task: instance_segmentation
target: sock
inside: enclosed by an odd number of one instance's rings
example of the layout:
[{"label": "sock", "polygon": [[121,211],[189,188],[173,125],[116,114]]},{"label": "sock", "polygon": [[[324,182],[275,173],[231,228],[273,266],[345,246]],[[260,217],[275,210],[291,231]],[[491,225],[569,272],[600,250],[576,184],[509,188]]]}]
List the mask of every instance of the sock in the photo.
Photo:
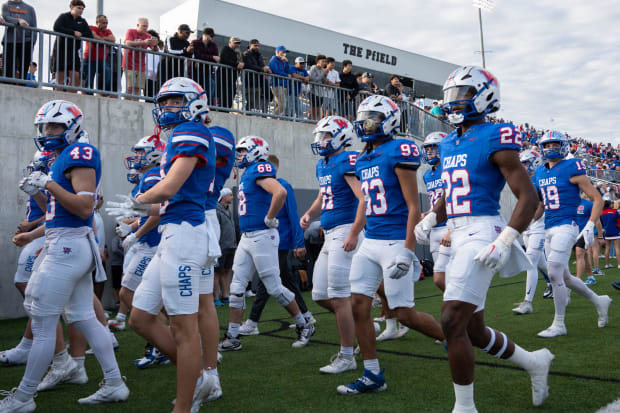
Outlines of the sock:
[{"label": "sock", "polygon": [[295,322],[298,327],[303,327],[306,325],[306,321],[303,314],[300,312],[298,312],[294,317]]},{"label": "sock", "polygon": [[84,367],[85,357],[83,356],[79,357],[72,357],[75,362],[76,362],[80,369]]},{"label": "sock", "polygon": [[563,273],[565,264],[562,264],[554,262],[548,262],[548,266],[554,297],[555,314],[563,317],[565,315],[565,311],[568,301],[568,295],[566,287],[564,283]]},{"label": "sock", "polygon": [[[534,297],[537,285],[538,279],[538,272],[536,268],[527,271],[525,301],[532,302]],[[528,260],[529,258],[532,263],[535,258],[537,254],[527,254]]]},{"label": "sock", "polygon": [[57,365],[62,365],[68,362],[69,361],[69,357],[68,353],[66,349],[63,349],[62,351],[57,354],[56,353],[53,357],[53,364],[59,366]]},{"label": "sock", "polygon": [[396,330],[397,328],[397,319],[395,318],[386,318],[386,331],[389,330]]},{"label": "sock", "polygon": [[353,347],[347,347],[341,346],[340,349],[340,353],[348,358],[353,357],[354,351]]},{"label": "sock", "polygon": [[535,361],[532,355],[532,353],[525,350],[515,343],[515,349],[513,355],[507,359],[517,365],[527,370],[535,366]]},{"label": "sock", "polygon": [[378,359],[373,359],[369,360],[365,360],[363,361],[365,369],[376,375],[380,373],[380,367]]},{"label": "sock", "polygon": [[33,340],[25,337],[22,337],[21,341],[20,342],[16,348],[17,350],[26,352],[30,351],[30,350],[32,346]]},{"label": "sock", "polygon": [[82,334],[86,339],[91,347],[102,369],[104,377],[108,384],[120,384],[122,381],[120,371],[114,353],[112,342],[112,335],[108,333],[106,329],[94,318],[78,321],[73,324]]},{"label": "sock", "polygon": [[553,324],[556,325],[564,325],[564,323],[565,315],[560,315],[556,313],[554,317]]},{"label": "sock", "polygon": [[239,332],[240,324],[238,323],[229,323],[228,329],[228,333],[231,337],[236,338],[239,336]]},{"label": "sock", "polygon": [[475,409],[474,397],[473,394],[474,387],[472,383],[468,385],[459,385],[453,382],[455,397],[455,407],[457,406],[468,409]]},{"label": "sock", "polygon": [[215,368],[208,368],[203,371],[205,371],[207,375],[211,375],[218,376],[218,372],[217,367]]},{"label": "sock", "polygon": [[119,321],[125,321],[126,319],[126,314],[121,313],[117,313],[116,318]]}]

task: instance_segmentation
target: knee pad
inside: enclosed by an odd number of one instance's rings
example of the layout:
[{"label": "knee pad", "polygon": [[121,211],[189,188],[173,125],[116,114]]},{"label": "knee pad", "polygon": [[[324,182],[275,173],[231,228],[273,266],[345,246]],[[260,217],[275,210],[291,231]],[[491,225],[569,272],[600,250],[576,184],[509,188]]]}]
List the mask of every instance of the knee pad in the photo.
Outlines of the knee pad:
[{"label": "knee pad", "polygon": [[295,297],[294,293],[289,290],[285,287],[281,287],[281,291],[277,295],[273,295],[276,300],[280,305],[285,306],[286,306],[292,302]]},{"label": "knee pad", "polygon": [[245,285],[239,281],[234,278],[233,278],[232,282],[231,282],[229,291],[231,296],[234,295],[240,295],[240,296],[244,295],[247,285],[248,284]]},{"label": "knee pad", "polygon": [[245,292],[240,295],[231,293],[229,297],[229,305],[231,308],[242,309],[240,310],[245,310]]},{"label": "knee pad", "polygon": [[328,268],[328,298],[340,298],[349,297],[351,294],[350,282],[349,277],[350,268],[348,267],[337,265],[330,265]]}]

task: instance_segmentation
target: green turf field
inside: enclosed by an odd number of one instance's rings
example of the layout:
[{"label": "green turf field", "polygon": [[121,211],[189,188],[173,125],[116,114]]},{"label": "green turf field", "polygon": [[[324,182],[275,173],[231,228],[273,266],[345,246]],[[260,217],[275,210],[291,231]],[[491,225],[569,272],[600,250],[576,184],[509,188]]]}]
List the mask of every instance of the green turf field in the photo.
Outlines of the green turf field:
[{"label": "green turf field", "polygon": [[[203,406],[201,411],[277,412],[449,412],[454,404],[453,393],[445,349],[432,340],[412,330],[401,340],[379,343],[378,348],[380,362],[389,388],[385,393],[341,397],[335,390],[337,385],[352,381],[362,373],[362,363],[358,358],[358,371],[335,376],[321,375],[318,370],[339,350],[334,318],[311,302],[310,293],[303,293],[317,320],[317,331],[309,345],[301,350],[291,348],[295,333],[287,328],[289,321],[284,310],[273,300],[268,303],[259,326],[262,335],[242,338],[243,350],[225,354],[219,369],[224,395],[222,399]],[[547,347],[556,355],[549,379],[551,393],[544,405],[536,410],[532,407],[529,375],[505,361],[499,361],[476,349],[475,399],[479,412],[593,412],[620,397],[620,293],[611,287],[610,282],[620,279],[620,270],[613,269],[600,276],[593,290],[599,294],[608,294],[614,299],[610,311],[610,322],[608,328],[598,329],[596,311],[591,303],[574,292],[565,317],[569,336],[552,339],[537,338],[536,333],[549,326],[553,317],[553,301],[542,297],[544,281],[539,282],[532,315],[516,316],[511,313],[514,303],[522,300],[525,286],[525,274],[509,279],[496,278],[488,295],[486,310],[487,324],[504,332],[524,348],[530,350]],[[36,400],[39,412],[171,412],[171,401],[175,396],[175,369],[170,365],[138,371],[131,361],[142,355],[144,342],[132,330],[116,333],[121,346],[117,358],[131,392],[130,401],[122,404],[82,407],[75,401],[94,392],[102,376],[95,359],[91,356],[85,361],[90,380],[85,386],[61,385],[55,390],[39,394]],[[441,296],[430,279],[416,283],[416,308],[439,317]],[[19,341],[26,319],[0,321],[0,349],[8,349]],[[18,384],[25,366],[0,368],[0,389],[10,389]],[[220,326],[227,326],[227,308],[219,308]]]}]

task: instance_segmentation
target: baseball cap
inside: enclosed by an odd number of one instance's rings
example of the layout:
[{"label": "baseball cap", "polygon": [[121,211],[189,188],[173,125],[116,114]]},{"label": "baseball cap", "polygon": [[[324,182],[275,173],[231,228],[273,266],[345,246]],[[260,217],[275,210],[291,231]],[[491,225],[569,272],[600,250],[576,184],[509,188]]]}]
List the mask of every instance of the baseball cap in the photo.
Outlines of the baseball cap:
[{"label": "baseball cap", "polygon": [[220,193],[220,195],[219,199],[227,195],[232,194],[232,192],[230,188],[223,188]]},{"label": "baseball cap", "polygon": [[251,45],[257,44],[259,45],[260,43],[258,39],[251,39],[249,43]]},{"label": "baseball cap", "polygon": [[229,41],[233,43],[241,43],[241,41],[238,37],[234,36],[230,37]]},{"label": "baseball cap", "polygon": [[193,33],[193,32],[187,24],[182,24],[178,27],[178,31],[184,32],[188,32]]},{"label": "baseball cap", "polygon": [[362,74],[362,78],[363,77],[373,78],[374,76],[369,72],[365,72]]},{"label": "baseball cap", "polygon": [[278,52],[283,51],[285,52],[288,51],[285,46],[281,45],[276,48],[277,53]]},{"label": "baseball cap", "polygon": [[214,36],[215,34],[214,29],[212,28],[206,27],[208,28],[203,29],[202,33],[203,35],[206,34],[210,36]]},{"label": "baseball cap", "polygon": [[300,57],[302,56],[298,57],[295,59],[295,63],[305,63],[305,61],[304,57]]}]

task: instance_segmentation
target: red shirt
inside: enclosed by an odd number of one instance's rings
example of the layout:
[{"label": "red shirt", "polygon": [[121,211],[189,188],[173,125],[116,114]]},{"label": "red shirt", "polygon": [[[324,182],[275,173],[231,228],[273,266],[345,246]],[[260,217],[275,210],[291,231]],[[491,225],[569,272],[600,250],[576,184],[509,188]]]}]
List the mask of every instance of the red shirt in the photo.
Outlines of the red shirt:
[{"label": "red shirt", "polygon": [[[86,42],[85,44],[84,57],[92,61],[102,61],[106,59],[107,54],[109,50],[109,47],[94,43]],[[111,30],[107,29],[101,31],[95,26],[89,26],[92,32],[97,35],[101,37],[105,37],[109,36],[113,34]]]},{"label": "red shirt", "polygon": [[[122,66],[125,69],[129,70],[146,71],[146,53],[136,52],[132,50],[125,49],[123,57]],[[128,29],[125,35],[125,40],[131,41],[144,40],[149,40],[152,36],[148,33],[138,33],[136,29]],[[147,49],[150,46],[133,46],[135,47]]]}]

